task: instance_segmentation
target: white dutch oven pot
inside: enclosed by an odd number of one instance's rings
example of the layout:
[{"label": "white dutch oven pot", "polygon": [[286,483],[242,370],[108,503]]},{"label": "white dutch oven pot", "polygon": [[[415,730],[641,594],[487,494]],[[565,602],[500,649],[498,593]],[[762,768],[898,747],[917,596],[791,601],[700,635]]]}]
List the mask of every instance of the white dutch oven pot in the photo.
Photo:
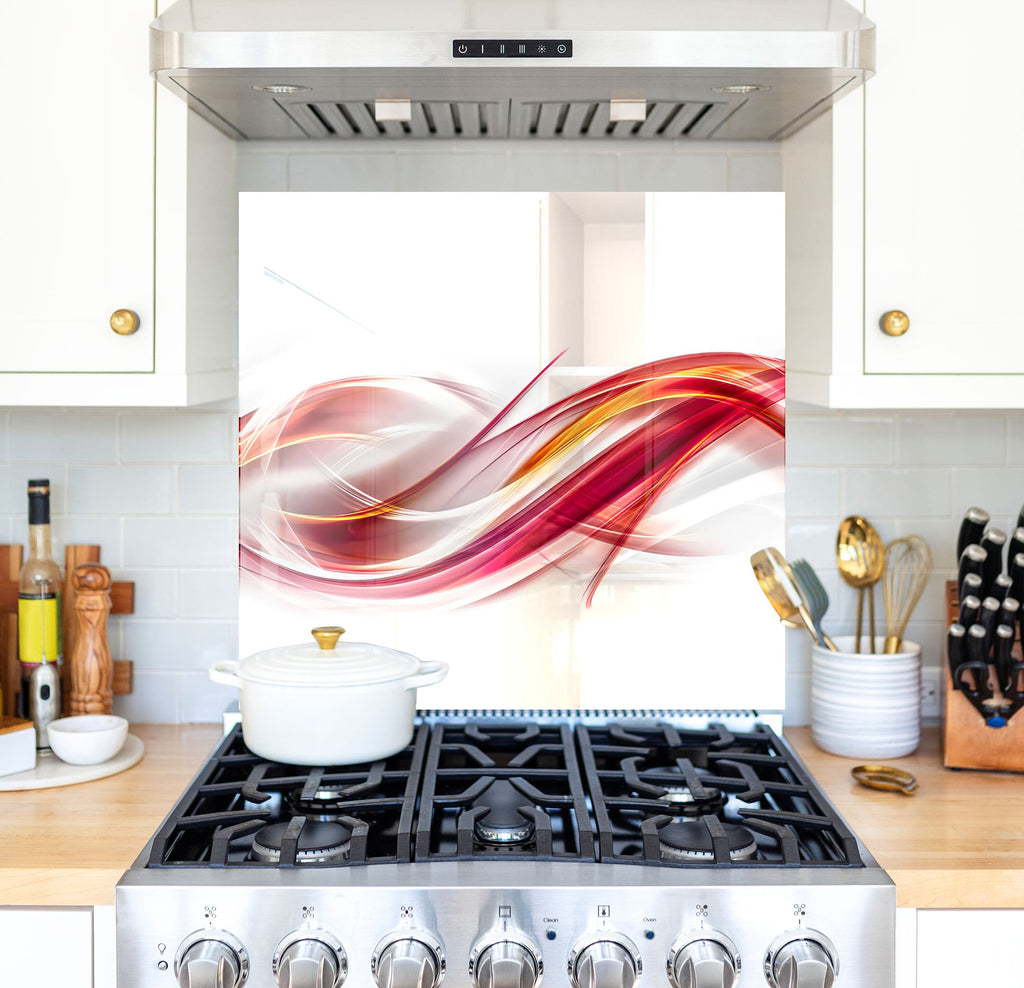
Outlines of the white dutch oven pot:
[{"label": "white dutch oven pot", "polygon": [[305,766],[351,764],[387,757],[406,747],[412,737],[417,688],[437,683],[447,674],[448,665],[441,662],[424,662],[409,654],[373,644],[353,642],[337,643],[344,629],[329,627],[312,629],[316,642],[282,647],[255,653],[239,661],[218,661],[207,670],[212,681],[238,687],[244,741],[253,752],[270,760]]}]

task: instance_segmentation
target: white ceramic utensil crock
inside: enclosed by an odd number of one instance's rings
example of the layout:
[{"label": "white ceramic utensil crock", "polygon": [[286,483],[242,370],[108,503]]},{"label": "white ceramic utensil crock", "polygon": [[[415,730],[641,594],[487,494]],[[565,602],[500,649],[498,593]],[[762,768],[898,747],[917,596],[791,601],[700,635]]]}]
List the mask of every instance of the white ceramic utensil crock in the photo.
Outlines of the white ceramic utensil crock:
[{"label": "white ceramic utensil crock", "polygon": [[304,766],[352,764],[388,757],[405,747],[412,737],[417,688],[439,682],[448,673],[447,663],[424,662],[409,654],[373,644],[350,642],[338,643],[341,627],[313,628],[314,642],[271,649],[250,655],[238,662],[224,660],[209,667],[209,677],[215,682],[238,687],[244,741],[254,753],[271,760]]}]

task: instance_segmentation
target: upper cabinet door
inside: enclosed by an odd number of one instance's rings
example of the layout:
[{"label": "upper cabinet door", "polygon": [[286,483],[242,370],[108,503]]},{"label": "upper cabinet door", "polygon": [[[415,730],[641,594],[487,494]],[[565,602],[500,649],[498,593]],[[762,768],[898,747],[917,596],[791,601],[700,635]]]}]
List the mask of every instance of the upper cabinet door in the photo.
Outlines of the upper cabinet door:
[{"label": "upper cabinet door", "polygon": [[[866,13],[877,23],[877,75],[865,86],[865,260],[864,365],[865,373],[987,375],[1024,373],[1024,348],[1019,345],[1024,309],[1020,282],[1024,264],[1024,107],[1019,96],[1019,39],[1024,33],[1024,6],[1000,0],[979,0],[967,7],[952,0],[869,0]],[[900,310],[909,317],[909,328],[903,336],[886,335],[878,326],[885,312]]]},{"label": "upper cabinet door", "polygon": [[[44,6],[11,3],[0,6],[0,63],[17,91],[7,106],[7,149],[0,160],[0,334],[0,371],[151,372],[154,368],[154,231],[153,204],[154,84],[148,75],[146,29],[153,8],[136,0],[105,0],[84,6],[71,0],[53,0]],[[136,313],[140,326],[131,335],[118,335],[110,326],[111,315],[120,309]]]}]

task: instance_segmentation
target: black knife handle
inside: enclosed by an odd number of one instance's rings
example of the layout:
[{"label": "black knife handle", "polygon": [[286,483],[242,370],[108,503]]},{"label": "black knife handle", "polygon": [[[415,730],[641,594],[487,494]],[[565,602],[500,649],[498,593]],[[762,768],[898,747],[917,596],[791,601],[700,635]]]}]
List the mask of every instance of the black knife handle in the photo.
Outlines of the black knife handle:
[{"label": "black knife handle", "polygon": [[958,668],[966,661],[966,646],[965,642],[966,628],[962,623],[954,623],[948,628],[946,645],[947,653],[947,661],[952,682],[952,689],[960,689],[961,687],[956,675]]},{"label": "black knife handle", "polygon": [[1009,625],[1011,629],[1015,628],[1019,617],[1020,609],[1020,602],[1015,598],[1007,596],[1002,601],[997,623],[997,627],[1000,625]]},{"label": "black knife handle", "polygon": [[[975,686],[973,694],[984,699],[991,696],[992,692],[989,684],[988,663],[989,648],[988,643],[988,634],[984,626],[979,623],[971,626],[968,630],[967,637],[967,654],[968,662],[958,667],[957,675],[958,680],[964,668],[970,667],[975,680]],[[962,687],[965,693],[972,692]]]},{"label": "black knife handle", "polygon": [[[966,512],[962,520],[958,535],[956,552],[958,562],[967,545],[978,543],[990,519],[989,513],[980,507],[970,507]],[[1024,508],[1022,508],[1022,517],[1024,517]],[[1024,520],[1020,523],[1024,527]]]},{"label": "black knife handle", "polygon": [[1008,695],[1011,689],[1010,670],[1012,663],[1011,652],[1015,637],[1015,630],[1012,625],[1001,624],[996,627],[995,638],[994,663],[999,690]]},{"label": "black knife handle", "polygon": [[1003,551],[1007,541],[1007,534],[999,529],[989,527],[983,535],[980,545],[988,554],[983,566],[982,576],[986,587],[991,588],[995,579],[1003,570]]},{"label": "black knife handle", "polygon": [[958,616],[958,623],[964,626],[965,629],[976,623],[980,614],[981,604],[981,599],[973,594],[969,594],[962,598]]},{"label": "black knife handle", "polygon": [[974,573],[983,579],[982,588],[984,590],[984,569],[988,554],[986,550],[976,543],[966,546],[959,560],[957,582],[958,589],[964,586],[964,577],[969,573]]},{"label": "black knife handle", "polygon": [[1024,552],[1014,555],[1009,563],[1008,573],[1012,582],[1011,595],[1020,600],[1024,600]]},{"label": "black knife handle", "polygon": [[1020,553],[1024,553],[1024,527],[1018,526],[1014,531],[1009,542],[1006,555],[1007,569],[1016,554]]},{"label": "black knife handle", "polygon": [[964,577],[962,582],[958,586],[958,599],[962,600],[970,595],[976,597],[979,602],[984,595],[982,591],[983,582],[981,576],[976,573],[967,573]]},{"label": "black knife handle", "polygon": [[989,590],[989,595],[997,599],[1002,600],[1007,597],[1011,596],[1010,591],[1012,588],[1012,580],[1006,573],[999,573],[994,579]]},{"label": "black knife handle", "polygon": [[986,641],[986,653],[990,652],[995,630],[998,623],[999,614],[1002,606],[1001,602],[994,597],[988,596],[983,600],[978,618],[976,623],[985,629]]}]

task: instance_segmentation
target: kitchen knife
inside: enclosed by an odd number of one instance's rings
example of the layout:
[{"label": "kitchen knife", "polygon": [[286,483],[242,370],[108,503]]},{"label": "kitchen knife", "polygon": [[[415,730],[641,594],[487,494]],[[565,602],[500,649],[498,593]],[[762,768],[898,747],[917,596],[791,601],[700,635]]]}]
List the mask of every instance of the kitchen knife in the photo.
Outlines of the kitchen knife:
[{"label": "kitchen knife", "polygon": [[1010,672],[1012,663],[1011,652],[1014,643],[1015,633],[1014,626],[1007,624],[1001,624],[996,627],[995,638],[994,664],[999,688],[1006,696],[1010,693],[1014,685]]},{"label": "kitchen knife", "polygon": [[962,599],[957,620],[962,625],[966,628],[976,623],[980,614],[981,604],[981,599],[973,594],[968,594]]},{"label": "kitchen knife", "polygon": [[1014,531],[1008,545],[1006,554],[1007,570],[1015,555],[1019,553],[1024,553],[1024,527],[1018,526]]},{"label": "kitchen knife", "polygon": [[1015,598],[1007,596],[1002,601],[997,623],[997,627],[1000,625],[1008,625],[1013,629],[1016,625],[1020,610],[1020,602]]},{"label": "kitchen knife", "polygon": [[968,661],[959,667],[957,673],[958,679],[966,669],[972,673],[975,684],[973,691],[962,685],[963,691],[980,699],[986,699],[992,696],[992,692],[989,682],[987,632],[981,624],[975,624],[968,629],[967,636],[967,655]]},{"label": "kitchen knife", "polygon": [[[964,515],[958,534],[957,547],[957,561],[961,558],[964,550],[968,545],[978,543],[990,518],[989,513],[980,507],[970,507]],[[1024,508],[1022,508],[1022,516],[1024,516]],[[1020,523],[1024,527],[1024,520]]]},{"label": "kitchen knife", "polygon": [[993,581],[989,591],[989,595],[1001,600],[1010,595],[1010,591],[1012,587],[1012,580],[1006,573],[999,573]]},{"label": "kitchen knife", "polygon": [[960,683],[957,678],[957,671],[966,659],[966,649],[965,642],[966,630],[965,626],[959,623],[954,623],[948,628],[946,645],[947,651],[947,660],[951,677],[953,689],[961,689]]},{"label": "kitchen knife", "polygon": [[995,598],[990,596],[983,599],[976,625],[983,627],[985,632],[985,644],[986,654],[990,651],[994,636],[995,626],[996,628],[1002,603]]},{"label": "kitchen knife", "polygon": [[983,565],[982,574],[985,587],[991,588],[995,579],[1003,570],[1003,550],[1007,541],[1007,534],[1000,529],[989,528],[984,534],[980,543],[981,547],[986,550],[988,555]]},{"label": "kitchen knife", "polygon": [[967,595],[972,595],[978,598],[979,602],[984,595],[982,592],[982,577],[976,573],[967,573],[964,577],[962,584],[958,584],[958,599],[963,600]]},{"label": "kitchen knife", "polygon": [[1018,514],[1017,524],[1017,528],[1024,527],[1024,507],[1023,505]]},{"label": "kitchen knife", "polygon": [[1009,575],[1012,581],[1011,592],[1012,596],[1019,600],[1024,600],[1024,553],[1019,553],[1012,558],[1009,564]]},{"label": "kitchen knife", "polygon": [[974,573],[982,578],[982,590],[985,586],[983,575],[983,571],[988,554],[984,548],[977,544],[971,544],[966,546],[959,560],[957,583],[959,589],[964,586],[964,577],[969,573]]}]

